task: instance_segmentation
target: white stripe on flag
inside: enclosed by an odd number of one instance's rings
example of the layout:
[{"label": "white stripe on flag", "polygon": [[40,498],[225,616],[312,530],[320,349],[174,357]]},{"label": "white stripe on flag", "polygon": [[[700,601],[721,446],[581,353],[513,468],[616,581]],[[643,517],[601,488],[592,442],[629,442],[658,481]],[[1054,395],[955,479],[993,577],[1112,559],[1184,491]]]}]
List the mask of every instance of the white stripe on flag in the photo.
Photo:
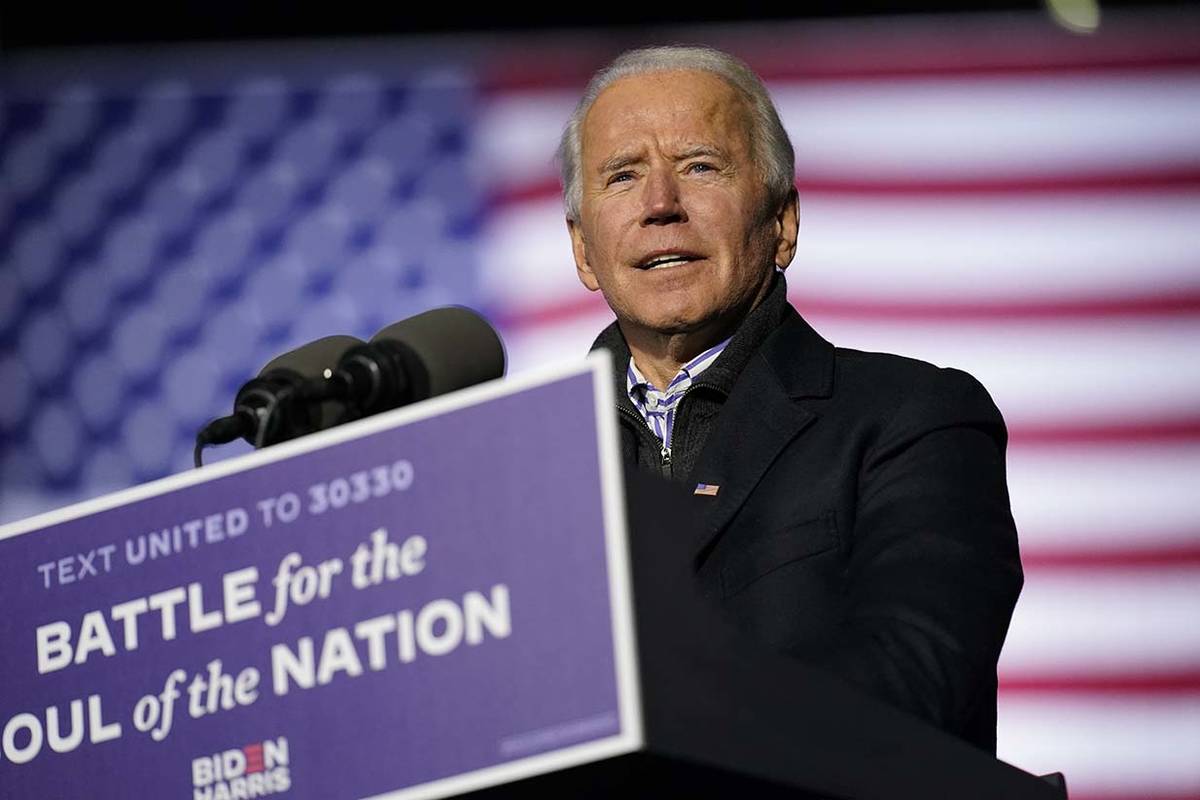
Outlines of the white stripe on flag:
[{"label": "white stripe on flag", "polygon": [[1196,476],[1200,474],[1200,443],[1133,446],[1121,445],[1042,448],[1014,448],[1008,456],[1011,503],[1024,548],[1035,548],[1044,545],[1102,549],[1149,546],[1164,542],[1180,544],[1197,541],[1197,522],[1200,518],[1200,492],[1196,491]]},{"label": "white stripe on flag", "polygon": [[1125,570],[1033,571],[1028,573],[1001,659],[1000,673],[1022,678],[1078,677],[1091,675],[1128,677],[1147,676],[1192,669],[1200,662],[1200,567]]},{"label": "white stripe on flag", "polygon": [[[1031,423],[1039,424],[1142,420],[1197,414],[1200,395],[1200,315],[1178,319],[1124,319],[960,322],[932,324],[836,318],[807,315],[817,331],[837,345],[865,350],[893,352],[968,371],[985,385],[1012,428]],[[796,302],[803,308],[802,288]]]},{"label": "white stripe on flag", "polygon": [[1178,71],[1168,82],[1159,75],[1145,73],[945,79],[936,78],[895,81],[842,81],[770,86],[796,150],[798,173],[825,174],[835,164],[839,175],[849,169],[873,177],[1018,175],[1109,170],[1116,164],[1148,166],[1195,162],[1200,134],[1200,71]]},{"label": "white stripe on flag", "polygon": [[1126,797],[1154,797],[1156,793],[1183,798],[1188,792],[1200,794],[1200,697],[1098,698],[1055,698],[1051,701],[1037,696],[1004,697],[999,707],[998,734],[998,757],[1037,775],[1059,770],[1066,774],[1072,797],[1101,797],[1105,794],[1122,794]]}]

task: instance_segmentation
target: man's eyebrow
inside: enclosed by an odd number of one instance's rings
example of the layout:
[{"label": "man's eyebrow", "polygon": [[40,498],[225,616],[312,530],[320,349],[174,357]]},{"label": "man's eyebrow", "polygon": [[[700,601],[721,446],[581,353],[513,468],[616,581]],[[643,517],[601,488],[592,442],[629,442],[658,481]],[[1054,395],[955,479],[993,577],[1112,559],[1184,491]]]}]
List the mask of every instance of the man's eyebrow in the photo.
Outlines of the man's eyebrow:
[{"label": "man's eyebrow", "polygon": [[685,160],[699,156],[707,156],[721,158],[725,158],[725,152],[716,146],[704,144],[697,144],[686,148],[680,151],[674,156],[675,160],[680,161]]},{"label": "man's eyebrow", "polygon": [[[617,153],[602,162],[599,167],[600,174],[605,174],[619,170],[635,164],[641,163],[644,159],[642,155],[633,153]],[[671,157],[676,161],[681,161],[700,156],[704,156],[720,158],[725,158],[725,153],[721,148],[706,144],[696,144],[682,149]]]},{"label": "man's eyebrow", "polygon": [[600,173],[606,173],[621,169],[641,161],[642,157],[632,153],[619,153],[610,157],[601,163],[599,169]]}]

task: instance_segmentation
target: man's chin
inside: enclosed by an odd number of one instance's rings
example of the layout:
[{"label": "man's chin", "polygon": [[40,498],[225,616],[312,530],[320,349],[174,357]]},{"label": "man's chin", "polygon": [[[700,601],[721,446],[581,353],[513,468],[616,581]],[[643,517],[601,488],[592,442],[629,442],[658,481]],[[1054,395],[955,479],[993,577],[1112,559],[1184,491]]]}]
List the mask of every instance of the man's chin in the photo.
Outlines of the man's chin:
[{"label": "man's chin", "polygon": [[666,337],[686,336],[705,332],[714,326],[717,321],[714,315],[704,314],[673,313],[650,315],[621,319],[620,315],[622,329],[627,332],[632,328],[644,333]]}]

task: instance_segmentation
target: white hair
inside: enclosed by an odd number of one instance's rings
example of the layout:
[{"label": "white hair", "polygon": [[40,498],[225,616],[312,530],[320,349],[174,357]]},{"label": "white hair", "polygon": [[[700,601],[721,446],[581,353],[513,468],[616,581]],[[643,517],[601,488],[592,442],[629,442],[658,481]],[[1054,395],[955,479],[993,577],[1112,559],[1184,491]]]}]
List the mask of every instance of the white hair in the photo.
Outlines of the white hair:
[{"label": "white hair", "polygon": [[582,190],[582,126],[588,112],[600,94],[613,83],[625,77],[657,72],[687,70],[711,73],[724,80],[746,100],[751,114],[750,141],[753,155],[761,165],[762,175],[772,206],[778,207],[790,194],[794,185],[794,150],[769,94],[759,77],[740,59],[713,48],[694,46],[658,46],[627,51],[593,76],[563,131],[557,154],[560,166],[566,215],[571,220],[578,220]]}]

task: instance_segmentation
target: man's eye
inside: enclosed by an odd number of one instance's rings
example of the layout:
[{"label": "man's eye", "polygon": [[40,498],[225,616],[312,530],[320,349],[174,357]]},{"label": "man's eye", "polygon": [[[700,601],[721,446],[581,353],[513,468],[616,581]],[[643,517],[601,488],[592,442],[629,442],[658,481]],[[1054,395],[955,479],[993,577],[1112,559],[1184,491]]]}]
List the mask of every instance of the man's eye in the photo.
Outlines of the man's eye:
[{"label": "man's eye", "polygon": [[620,172],[610,176],[608,183],[610,184],[627,181],[633,179],[633,174],[630,172]]},{"label": "man's eye", "polygon": [[703,162],[694,162],[687,167],[690,172],[699,173],[713,171],[717,168],[711,164]]}]

